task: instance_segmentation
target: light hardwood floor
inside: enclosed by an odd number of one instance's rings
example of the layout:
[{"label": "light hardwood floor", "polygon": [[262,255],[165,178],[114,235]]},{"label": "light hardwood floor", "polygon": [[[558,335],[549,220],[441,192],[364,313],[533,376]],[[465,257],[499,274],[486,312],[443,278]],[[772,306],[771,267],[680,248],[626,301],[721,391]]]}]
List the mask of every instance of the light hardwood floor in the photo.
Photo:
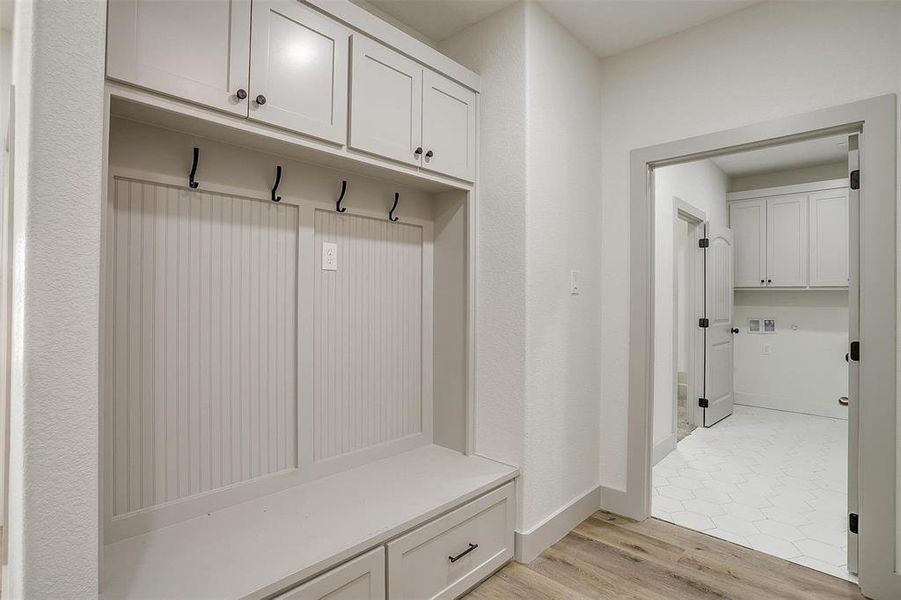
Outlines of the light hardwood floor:
[{"label": "light hardwood floor", "polygon": [[626,598],[646,600],[718,599],[752,600],[772,599],[863,599],[856,585],[811,569],[656,519],[648,519],[640,523],[605,512],[597,512],[527,566],[512,562],[467,595],[467,600],[494,600],[518,598],[534,600],[550,599]]}]

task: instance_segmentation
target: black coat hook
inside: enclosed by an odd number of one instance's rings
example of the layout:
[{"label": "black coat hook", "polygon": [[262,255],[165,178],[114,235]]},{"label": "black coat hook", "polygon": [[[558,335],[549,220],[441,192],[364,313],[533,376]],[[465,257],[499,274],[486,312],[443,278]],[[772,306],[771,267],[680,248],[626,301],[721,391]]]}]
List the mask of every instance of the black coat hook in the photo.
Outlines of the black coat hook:
[{"label": "black coat hook", "polygon": [[395,196],[393,205],[389,212],[389,221],[395,222],[399,220],[399,218],[393,216],[394,212],[397,207],[399,199],[399,193],[395,193]]},{"label": "black coat hook", "polygon": [[199,158],[199,148],[195,147],[193,149],[193,161],[191,170],[189,176],[189,184],[190,188],[195,189],[199,186],[199,182],[195,181],[195,176],[198,164]]},{"label": "black coat hook", "polygon": [[282,167],[279,165],[277,166],[275,183],[272,189],[271,194],[271,200],[274,202],[279,202],[282,200],[281,196],[277,196],[276,193],[279,186],[282,174]]},{"label": "black coat hook", "polygon": [[345,196],[346,191],[347,187],[347,180],[342,180],[341,192],[337,201],[336,206],[336,212],[342,213],[346,211],[346,208],[341,206],[341,204]]}]

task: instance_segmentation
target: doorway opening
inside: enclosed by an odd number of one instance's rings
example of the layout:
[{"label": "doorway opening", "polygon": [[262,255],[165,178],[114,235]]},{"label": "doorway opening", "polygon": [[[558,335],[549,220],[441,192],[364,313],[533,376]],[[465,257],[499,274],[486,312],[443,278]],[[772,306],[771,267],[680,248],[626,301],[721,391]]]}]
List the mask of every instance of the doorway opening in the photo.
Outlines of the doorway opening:
[{"label": "doorway opening", "polygon": [[653,171],[655,272],[653,429],[651,509],[652,516],[855,582],[857,539],[847,532],[848,514],[855,511],[856,479],[849,500],[849,454],[856,458],[856,448],[849,441],[849,423],[857,430],[849,400],[851,383],[848,359],[851,314],[858,306],[850,297],[851,257],[856,255],[849,174],[856,169],[857,133],[844,133],[660,167]]}]

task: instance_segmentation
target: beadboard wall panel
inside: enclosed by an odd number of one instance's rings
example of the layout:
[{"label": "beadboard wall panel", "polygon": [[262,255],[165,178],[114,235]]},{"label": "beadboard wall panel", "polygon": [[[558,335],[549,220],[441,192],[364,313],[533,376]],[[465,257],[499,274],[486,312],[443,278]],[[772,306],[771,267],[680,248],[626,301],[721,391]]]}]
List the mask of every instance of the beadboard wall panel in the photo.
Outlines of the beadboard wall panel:
[{"label": "beadboard wall panel", "polygon": [[[431,326],[424,332],[424,295],[428,299],[427,316],[431,319],[431,282],[424,287],[423,266],[423,227],[416,225],[317,210],[314,217],[314,325],[312,430],[314,462],[326,461],[422,433],[424,418],[430,418],[430,407],[423,408],[432,392],[423,388],[431,385],[429,365],[426,383],[423,374],[424,339],[431,343]],[[338,267],[336,271],[322,270],[322,242],[336,243],[338,248]]]},{"label": "beadboard wall panel", "polygon": [[116,177],[110,204],[107,274],[106,380],[112,453],[111,478],[112,516],[116,518],[297,467],[297,277],[298,207]]}]

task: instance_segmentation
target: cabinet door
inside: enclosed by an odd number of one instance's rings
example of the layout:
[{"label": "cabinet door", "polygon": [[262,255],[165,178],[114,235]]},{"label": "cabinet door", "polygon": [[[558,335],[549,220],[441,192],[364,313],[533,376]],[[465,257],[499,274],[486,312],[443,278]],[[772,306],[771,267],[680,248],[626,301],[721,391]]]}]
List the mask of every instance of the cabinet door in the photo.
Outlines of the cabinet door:
[{"label": "cabinet door", "polygon": [[380,546],[368,553],[333,569],[304,584],[276,597],[275,600],[385,600],[385,567],[384,548]]},{"label": "cabinet door", "polygon": [[247,89],[248,78],[251,10],[250,0],[182,0],[178,2],[161,2],[157,0],[113,0],[109,2],[108,19],[107,73],[109,77],[232,113],[247,115],[247,101],[236,97],[238,89]]},{"label": "cabinet door", "polygon": [[421,145],[422,107],[422,84],[423,68],[418,64],[383,46],[359,34],[352,36],[351,114],[349,144],[352,148],[413,165],[420,165],[421,153],[415,152]]},{"label": "cabinet door", "polygon": [[[254,0],[249,109],[250,118],[323,139],[343,144],[346,140],[347,80],[349,32],[341,26],[295,0]],[[266,99],[263,105],[256,101],[260,96]]]},{"label": "cabinet door", "polygon": [[766,266],[767,262],[766,241],[766,200],[762,199],[747,200],[730,202],[730,225],[734,235],[734,287],[761,287],[766,285]]},{"label": "cabinet door", "polygon": [[422,166],[427,169],[469,181],[474,181],[476,147],[475,140],[476,124],[475,111],[476,93],[436,73],[425,69],[423,82],[422,131],[422,146],[424,150]]},{"label": "cabinet door", "polygon": [[806,287],[808,283],[808,226],[807,195],[802,195],[773,197],[767,200],[767,287]]},{"label": "cabinet door", "polygon": [[809,195],[810,275],[810,286],[847,286],[849,274],[849,221],[848,190],[843,188],[813,193]]}]

